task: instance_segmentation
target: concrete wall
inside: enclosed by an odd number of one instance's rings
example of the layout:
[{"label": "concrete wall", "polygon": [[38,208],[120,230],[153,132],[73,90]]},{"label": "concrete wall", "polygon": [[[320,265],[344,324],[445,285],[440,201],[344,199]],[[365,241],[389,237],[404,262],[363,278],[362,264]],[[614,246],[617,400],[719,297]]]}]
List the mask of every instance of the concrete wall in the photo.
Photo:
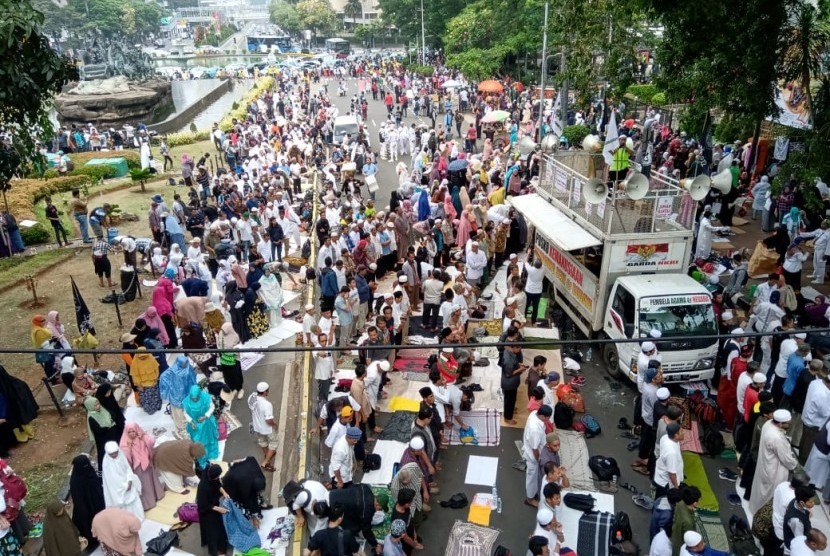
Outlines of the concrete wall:
[{"label": "concrete wall", "polygon": [[148,125],[148,130],[154,131],[161,134],[173,133],[187,126],[189,121],[192,121],[196,115],[230,91],[231,82],[228,78],[220,82],[215,88],[177,113],[163,121],[155,124]]}]

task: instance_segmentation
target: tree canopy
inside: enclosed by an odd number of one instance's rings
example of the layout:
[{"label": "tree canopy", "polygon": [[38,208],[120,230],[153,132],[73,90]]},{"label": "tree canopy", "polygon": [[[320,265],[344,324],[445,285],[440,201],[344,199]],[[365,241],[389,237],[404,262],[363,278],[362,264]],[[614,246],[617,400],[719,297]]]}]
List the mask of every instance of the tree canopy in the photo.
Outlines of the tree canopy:
[{"label": "tree canopy", "polygon": [[158,32],[161,18],[167,13],[158,3],[139,0],[71,0],[65,8],[59,8],[50,0],[32,0],[33,7],[45,15],[44,29],[46,33],[58,36],[62,30],[80,36],[97,29],[106,37],[110,38],[123,36],[129,38]]},{"label": "tree canopy", "polygon": [[52,49],[42,31],[44,16],[32,7],[28,0],[3,0],[4,16],[0,21],[0,32],[4,38],[0,43],[0,104],[4,107],[0,114],[0,124],[9,134],[11,140],[0,145],[0,187],[5,188],[10,178],[23,166],[38,161],[39,156],[36,142],[39,138],[50,139],[53,133],[52,125],[48,118],[47,103],[69,81],[77,78],[78,72],[73,63]]},{"label": "tree canopy", "polygon": [[288,33],[297,33],[303,29],[300,17],[294,5],[284,0],[275,0],[269,4],[269,9],[270,21]]},{"label": "tree canopy", "polygon": [[316,35],[326,35],[335,29],[337,22],[337,18],[328,0],[302,0],[296,4],[296,10],[303,29],[310,29]]},{"label": "tree canopy", "polygon": [[[585,96],[590,96],[601,80],[606,80],[621,91],[631,83],[637,67],[637,50],[651,45],[651,35],[646,24],[647,20],[637,2],[620,2],[612,0],[597,0],[593,2],[574,2],[570,0],[551,0],[548,27],[549,54],[564,52],[567,60],[565,71],[557,74],[555,79],[560,84],[566,77],[573,88]],[[536,61],[541,52],[544,17],[544,0],[476,0],[448,21],[443,39],[448,64],[461,70],[472,78],[482,78],[501,73],[514,73],[518,60],[527,56],[532,62],[536,74]]]}]

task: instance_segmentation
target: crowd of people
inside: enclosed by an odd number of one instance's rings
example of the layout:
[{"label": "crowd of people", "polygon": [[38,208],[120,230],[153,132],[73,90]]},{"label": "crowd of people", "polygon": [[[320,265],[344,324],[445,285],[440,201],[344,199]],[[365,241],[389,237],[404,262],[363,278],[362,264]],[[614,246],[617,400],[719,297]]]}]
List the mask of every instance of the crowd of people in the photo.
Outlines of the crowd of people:
[{"label": "crowd of people", "polygon": [[[504,300],[499,355],[504,425],[514,425],[518,390],[526,383],[529,415],[523,433],[527,505],[536,507],[536,523],[528,542],[528,554],[560,553],[564,539],[559,508],[570,478],[560,461],[554,411],[568,384],[580,385],[582,376],[548,371],[544,355],[525,362],[522,341],[526,328],[547,317],[539,311],[545,276],[526,221],[504,201],[529,191],[540,167],[540,155],[513,156],[523,136],[535,137],[539,105],[507,80],[503,93],[479,93],[458,74],[440,69],[429,79],[411,73],[393,60],[374,66],[351,64],[347,70],[358,85],[349,112],[361,125],[334,144],[336,109],[325,85],[312,93],[313,74],[285,72],[273,89],[249,105],[247,117],[224,132],[215,127],[212,137],[228,168],[208,169],[209,154],[181,157],[181,186],[151,198],[146,237],[105,238],[109,205],[90,210],[75,190],[70,207],[85,242],[92,243],[93,268],[101,286],[112,285],[110,252],[122,252],[125,265],[148,271],[157,279],[151,303],[120,338],[129,386],[142,410],[151,416],[169,404],[174,426],[169,439],[125,419],[115,387],[77,363],[57,312],[32,319],[32,346],[60,351],[41,363],[49,380],[62,381],[87,412],[88,433],[97,455],[75,457],[71,477],[72,517],[57,500],[48,509],[43,531],[55,554],[75,554],[69,536],[100,544],[107,556],[143,553],[138,534],[144,515],[168,492],[196,491],[202,544],[211,556],[228,553],[269,508],[262,495],[277,454],[276,422],[268,382],[259,382],[246,399],[261,457],[234,462],[224,476],[216,463],[219,440],[227,435],[229,404],[246,395],[239,353],[186,354],[169,361],[164,349],[232,349],[278,326],[292,314],[284,307],[283,282],[316,281],[320,302],[302,307],[302,344],[312,353],[320,413],[312,434],[320,435],[329,457],[324,479],[286,485],[282,493],[300,528],[307,524],[312,554],[355,554],[359,535],[376,554],[399,556],[423,549],[424,521],[440,488],[442,457],[452,431],[467,429],[462,412],[472,407],[474,396],[464,385],[477,361],[474,352],[455,346],[468,341],[477,320],[494,317],[485,289],[504,268],[505,280],[496,286]],[[720,330],[729,335],[719,354],[717,407],[723,427],[733,432],[740,459],[740,484],[759,525],[756,533],[767,554],[806,554],[826,548],[826,537],[809,523],[814,496],[830,478],[830,380],[823,364],[824,338],[786,333],[809,318],[826,325],[830,306],[823,298],[810,305],[799,296],[803,239],[822,245],[828,226],[807,234],[804,219],[777,197],[781,226],[772,236],[777,248],[787,242],[782,270],[757,287],[748,323],[740,322],[734,303],[744,293],[746,261],[736,254],[730,283],[713,297]],[[667,400],[657,334],[642,343],[637,365],[640,400],[634,415],[639,437],[633,470],[651,479],[655,492],[650,529],[651,555],[718,553],[706,546],[692,516],[701,491],[685,484],[681,446],[684,414]],[[392,368],[410,339],[435,348],[404,452],[386,498],[358,482],[360,471],[373,468],[371,446],[382,430],[377,414]],[[673,132],[651,111],[640,129],[623,124],[635,142],[629,153],[647,176],[651,170],[679,180],[715,172],[726,151],[719,146],[709,161],[695,142]],[[710,258],[713,214],[727,227],[741,188],[762,194],[744,170],[746,150],[731,146],[734,192],[699,203],[696,259]],[[28,439],[32,410],[3,398],[11,395],[0,373],[0,410],[9,405],[8,445]],[[396,165],[397,187],[383,207],[375,188],[378,164],[409,159]],[[374,146],[365,122],[368,102],[383,103],[388,113]],[[0,533],[10,555],[18,554],[21,536],[6,512],[0,511]],[[344,388],[332,383],[346,350],[357,352],[353,380]],[[601,106],[567,115],[569,122],[602,126],[610,112]],[[497,108],[511,113],[503,126],[494,128],[481,121]],[[432,126],[404,125],[408,110],[432,121]],[[372,531],[381,511],[388,531],[382,539]],[[780,333],[751,340],[742,335],[747,330]],[[629,169],[627,157],[613,169],[622,179]],[[816,259],[816,281],[823,281],[823,259]],[[442,85],[451,78],[461,84],[450,90]],[[307,190],[316,172],[318,191]],[[764,204],[764,223],[773,211]],[[553,126],[545,117],[543,135]]]}]

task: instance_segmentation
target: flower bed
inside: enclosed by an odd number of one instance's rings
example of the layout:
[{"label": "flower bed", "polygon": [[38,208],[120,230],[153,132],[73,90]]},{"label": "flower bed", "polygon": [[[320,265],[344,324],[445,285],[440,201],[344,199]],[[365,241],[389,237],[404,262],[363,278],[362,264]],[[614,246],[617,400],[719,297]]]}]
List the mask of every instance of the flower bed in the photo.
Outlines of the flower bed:
[{"label": "flower bed", "polygon": [[238,103],[237,108],[231,111],[220,121],[219,126],[222,131],[227,132],[231,130],[233,119],[246,120],[248,113],[247,109],[250,103],[257,100],[266,92],[272,89],[276,82],[273,76],[265,76],[257,80],[254,86]]},{"label": "flower bed", "polygon": [[69,191],[74,188],[82,188],[93,184],[93,179],[87,175],[73,175],[75,176],[58,177],[50,179],[17,179],[12,181],[7,196],[10,211],[19,220],[28,219],[37,220],[34,211],[34,206],[46,196]]}]

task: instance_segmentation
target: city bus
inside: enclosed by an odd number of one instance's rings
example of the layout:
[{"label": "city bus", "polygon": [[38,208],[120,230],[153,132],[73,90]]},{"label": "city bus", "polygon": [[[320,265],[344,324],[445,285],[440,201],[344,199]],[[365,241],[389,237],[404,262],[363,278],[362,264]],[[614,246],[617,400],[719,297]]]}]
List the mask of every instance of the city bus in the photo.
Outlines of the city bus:
[{"label": "city bus", "polygon": [[325,49],[330,52],[334,53],[338,57],[342,57],[350,55],[350,44],[347,40],[340,38],[331,38],[325,40]]}]

